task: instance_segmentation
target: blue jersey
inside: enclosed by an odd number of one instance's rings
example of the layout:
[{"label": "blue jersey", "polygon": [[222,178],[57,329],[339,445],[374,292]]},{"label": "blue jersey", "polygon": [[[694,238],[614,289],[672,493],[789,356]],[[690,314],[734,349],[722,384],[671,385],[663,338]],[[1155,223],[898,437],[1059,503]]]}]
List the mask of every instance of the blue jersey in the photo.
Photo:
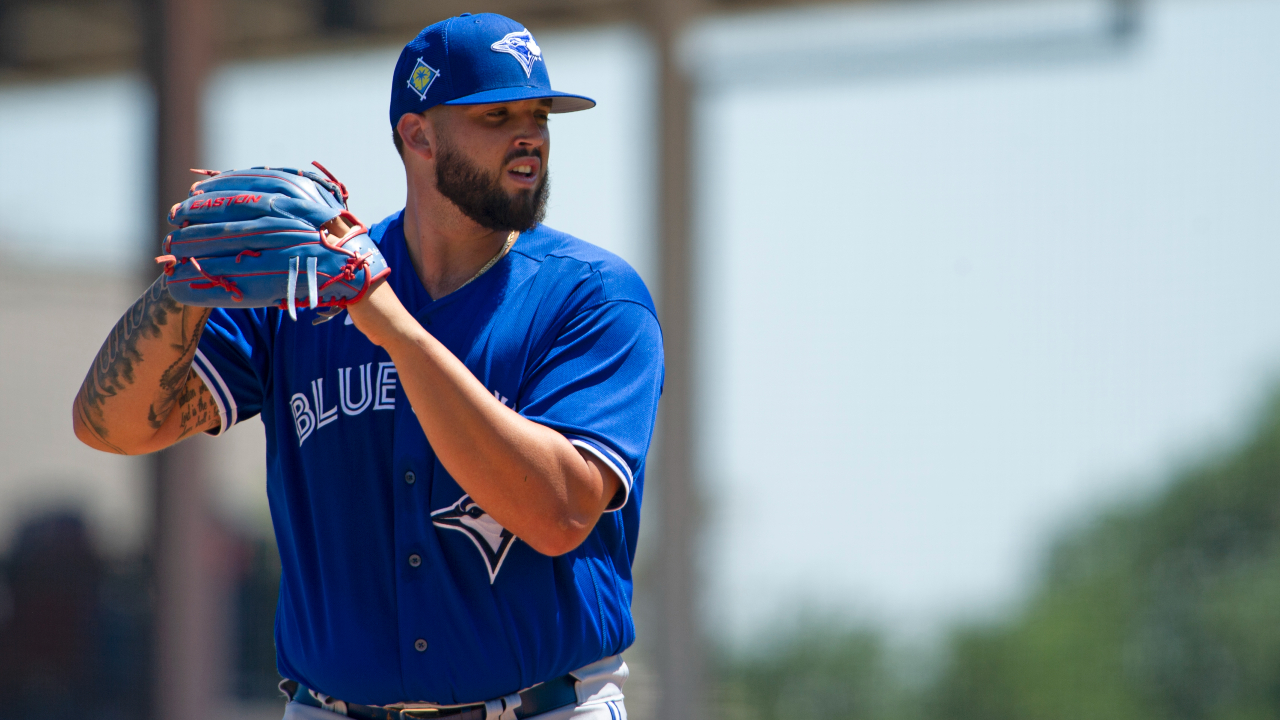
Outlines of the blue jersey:
[{"label": "blue jersey", "polygon": [[374,227],[371,233],[393,271],[388,281],[407,309],[474,374],[499,401],[529,419],[554,429],[614,468],[624,485],[583,545],[559,558],[541,555],[502,527],[473,502],[439,462],[400,387],[391,358],[342,317],[313,326],[314,312],[301,312],[296,323],[278,309],[214,310],[192,366],[217,398],[225,427],[261,413],[267,437],[267,492],[283,568],[275,634],[280,674],[329,695],[362,705],[422,701],[453,704],[500,697],[622,651],[635,640],[630,604],[645,462],[664,376],[660,330],[651,299],[640,278],[621,258],[543,225],[520,235],[508,254],[477,280],[438,300],[431,299],[412,268],[399,213]]}]

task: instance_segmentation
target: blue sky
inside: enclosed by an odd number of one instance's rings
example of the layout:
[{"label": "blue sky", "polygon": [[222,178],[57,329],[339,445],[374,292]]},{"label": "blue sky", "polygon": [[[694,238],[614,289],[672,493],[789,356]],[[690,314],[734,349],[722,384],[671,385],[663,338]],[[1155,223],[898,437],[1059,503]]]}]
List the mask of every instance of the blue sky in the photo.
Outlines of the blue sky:
[{"label": "blue sky", "polygon": [[[1018,38],[1089,33],[1089,3],[1060,2],[1011,23],[990,5],[916,3],[818,11],[704,26],[686,43],[687,62],[701,80],[698,107],[699,449],[707,511],[702,560],[708,576],[707,616],[722,635],[741,640],[802,608],[828,609],[887,622],[905,634],[927,633],[949,617],[998,612],[1019,598],[1048,538],[1101,504],[1147,492],[1165,468],[1208,451],[1237,430],[1274,375],[1280,352],[1277,217],[1280,109],[1280,5],[1266,0],[1151,0],[1137,36],[1124,48],[1067,43],[1047,56]],[[144,226],[150,101],[136,77],[107,77],[56,85],[0,89],[0,252],[135,269],[152,243]],[[208,92],[208,166],[325,163],[351,187],[356,214],[374,221],[403,204],[403,183],[386,120],[387,80],[397,49],[223,68]],[[552,203],[548,223],[619,252],[655,283],[652,222],[653,84],[648,46],[635,31],[539,35],[556,86],[598,98],[598,109],[553,119]],[[925,63],[913,61],[951,43],[972,48]]]},{"label": "blue sky", "polygon": [[1017,58],[967,69],[858,75],[820,87],[771,81],[766,91],[737,84],[702,103],[702,336],[703,466],[715,513],[711,564],[725,627],[737,638],[798,606],[815,605],[886,620],[910,634],[956,614],[993,613],[1017,598],[1050,535],[1100,503],[1141,493],[1170,465],[1211,449],[1246,416],[1280,360],[1277,218],[1280,54],[1271,38],[1280,27],[1280,5],[1265,2],[1150,2],[1142,30],[1127,50],[1039,62]]}]

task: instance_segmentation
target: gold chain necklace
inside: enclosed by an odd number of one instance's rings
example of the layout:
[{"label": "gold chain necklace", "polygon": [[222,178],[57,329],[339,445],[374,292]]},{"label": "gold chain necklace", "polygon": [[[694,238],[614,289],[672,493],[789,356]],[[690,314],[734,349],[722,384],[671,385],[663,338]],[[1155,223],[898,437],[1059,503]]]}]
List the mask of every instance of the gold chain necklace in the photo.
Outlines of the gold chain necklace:
[{"label": "gold chain necklace", "polygon": [[478,278],[491,268],[510,250],[519,234],[517,231],[511,231],[504,245],[495,256],[494,256],[474,275],[453,292],[456,292]]}]

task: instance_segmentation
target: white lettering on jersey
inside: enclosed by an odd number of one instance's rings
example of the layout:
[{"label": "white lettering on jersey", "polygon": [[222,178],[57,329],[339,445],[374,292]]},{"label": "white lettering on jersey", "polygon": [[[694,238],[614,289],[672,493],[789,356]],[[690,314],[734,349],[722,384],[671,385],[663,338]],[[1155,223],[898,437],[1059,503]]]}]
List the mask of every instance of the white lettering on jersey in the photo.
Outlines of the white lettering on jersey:
[{"label": "white lettering on jersey", "polygon": [[[295,393],[289,401],[300,446],[315,431],[339,419],[339,408],[345,416],[356,416],[371,408],[375,410],[394,410],[398,380],[396,368],[392,362],[380,362],[375,373],[373,362],[351,367],[337,368],[338,404],[325,408],[324,377],[310,381],[310,397],[304,393]],[[353,386],[353,381],[359,385],[358,397]]]},{"label": "white lettering on jersey", "polygon": [[374,390],[372,386],[372,362],[359,367],[360,401],[352,402],[351,375],[354,368],[340,368],[338,385],[340,400],[340,405],[344,414],[351,416],[358,415],[371,405],[374,397]]},{"label": "white lettering on jersey", "polygon": [[498,399],[504,406],[508,406],[514,408],[510,403],[509,399],[501,394],[498,390],[494,390],[493,393],[496,399]]},{"label": "white lettering on jersey", "polygon": [[290,401],[290,405],[294,419],[295,427],[299,440],[299,447],[306,440],[316,427],[316,419],[305,394],[298,393],[293,395]]},{"label": "white lettering on jersey", "polygon": [[323,378],[311,381],[312,396],[315,402],[315,409],[317,420],[317,428],[322,427],[336,420],[338,411],[336,406],[325,411],[324,406]]},{"label": "white lettering on jersey", "polygon": [[377,390],[374,401],[373,410],[392,410],[395,406],[395,391],[397,383],[397,372],[393,362],[380,362],[377,375]]}]

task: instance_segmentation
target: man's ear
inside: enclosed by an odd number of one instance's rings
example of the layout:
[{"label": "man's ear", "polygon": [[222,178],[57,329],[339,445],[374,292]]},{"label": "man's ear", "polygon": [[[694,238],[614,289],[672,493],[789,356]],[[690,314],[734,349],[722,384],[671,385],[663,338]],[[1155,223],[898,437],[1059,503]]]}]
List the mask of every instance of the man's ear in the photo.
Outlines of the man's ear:
[{"label": "man's ear", "polygon": [[434,132],[430,121],[422,114],[406,113],[399,119],[396,129],[403,143],[406,153],[411,152],[427,160],[434,159]]}]

